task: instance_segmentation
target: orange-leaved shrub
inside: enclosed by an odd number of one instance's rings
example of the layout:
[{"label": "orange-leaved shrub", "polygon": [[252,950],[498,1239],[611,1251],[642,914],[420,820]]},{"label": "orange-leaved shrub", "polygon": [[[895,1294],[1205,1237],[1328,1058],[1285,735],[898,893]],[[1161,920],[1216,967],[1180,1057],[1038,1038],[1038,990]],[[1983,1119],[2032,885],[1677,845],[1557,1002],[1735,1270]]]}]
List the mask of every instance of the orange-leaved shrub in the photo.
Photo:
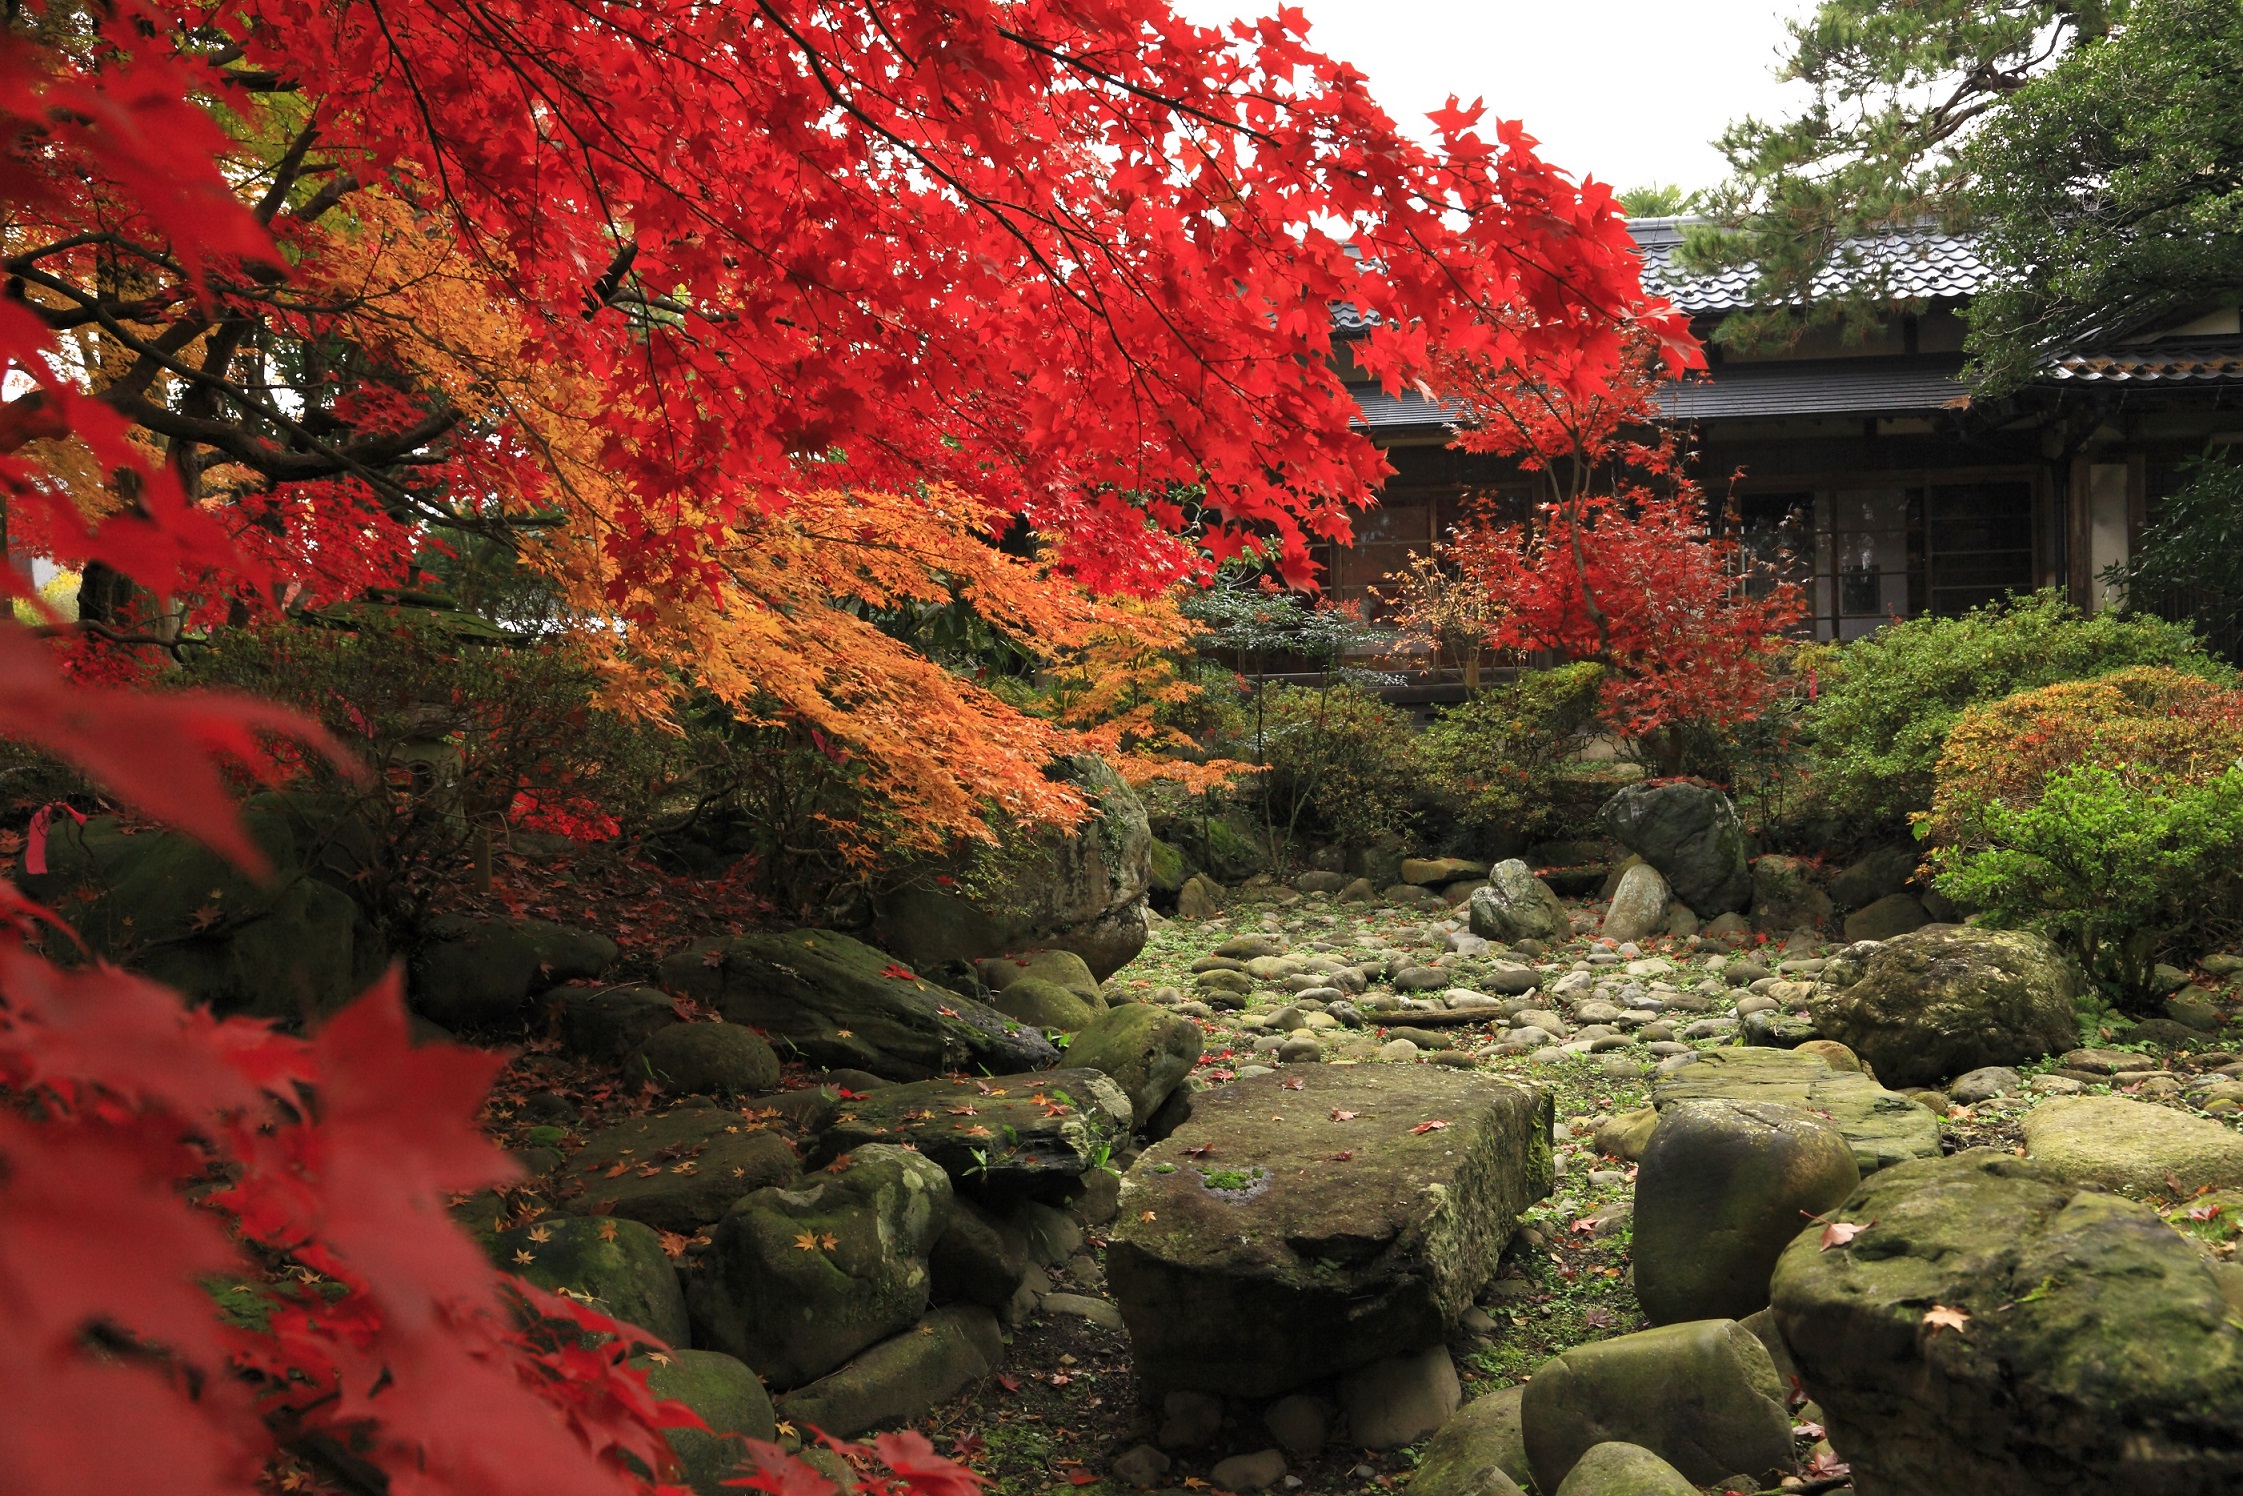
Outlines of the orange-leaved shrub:
[{"label": "orange-leaved shrub", "polygon": [[2129,779],[2173,785],[2202,783],[2217,777],[2243,757],[2243,691],[2166,667],[2143,666],[2025,691],[1970,710],[1957,719],[1938,762],[1932,808],[1920,825],[1931,841],[1957,845],[1975,840],[1988,808],[2020,809],[2037,802],[2051,774],[2088,765],[2109,768]]}]

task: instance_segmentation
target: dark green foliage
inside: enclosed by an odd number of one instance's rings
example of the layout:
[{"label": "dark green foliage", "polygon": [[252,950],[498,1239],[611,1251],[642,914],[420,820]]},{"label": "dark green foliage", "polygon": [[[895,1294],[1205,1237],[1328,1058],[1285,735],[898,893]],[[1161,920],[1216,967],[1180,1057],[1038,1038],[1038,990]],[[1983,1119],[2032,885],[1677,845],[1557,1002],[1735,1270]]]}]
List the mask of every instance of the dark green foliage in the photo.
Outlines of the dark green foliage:
[{"label": "dark green foliage", "polygon": [[2129,567],[2119,577],[2135,605],[2156,606],[2160,598],[2179,595],[2187,599],[2191,615],[2212,637],[2229,641],[2243,633],[2243,464],[2222,448],[2189,464],[2183,486],[2162,500]]},{"label": "dark green foliage", "polygon": [[1956,716],[1973,705],[2064,680],[2091,678],[2133,665],[2163,665],[2225,683],[2233,672],[2207,654],[2188,627],[2153,618],[2106,612],[2087,618],[2047,591],[1972,611],[1960,618],[1921,618],[1894,624],[1833,654],[1816,699],[1806,708],[1802,723],[1812,739],[1815,787],[1824,802],[1841,815],[1889,828],[1930,807],[1935,765]]},{"label": "dark green foliage", "polygon": [[374,858],[357,882],[361,900],[382,919],[416,918],[435,880],[458,874],[475,847],[529,834],[611,837],[650,825],[678,767],[675,736],[601,707],[598,677],[582,654],[562,644],[512,648],[487,642],[488,626],[470,631],[416,607],[353,609],[348,627],[283,619],[218,632],[181,675],[182,683],[235,688],[296,707],[320,721],[374,771],[370,784],[353,787],[315,759],[304,765],[317,790],[350,797],[353,818],[373,831]]},{"label": "dark green foliage", "polygon": [[1254,782],[1269,845],[1281,862],[1288,862],[1302,832],[1312,830],[1325,838],[1352,846],[1400,826],[1407,813],[1417,773],[1416,744],[1405,713],[1350,685],[1336,684],[1322,689],[1280,685],[1265,687],[1258,702],[1259,743],[1251,744],[1255,761],[1269,766]]},{"label": "dark green foliage", "polygon": [[1973,302],[1969,346],[1978,383],[1989,393],[2004,393],[2030,381],[2048,357],[2080,343],[2187,318],[2243,300],[2243,24],[2243,7],[2230,0],[2136,0],[2110,35],[2073,50],[2048,71],[2006,97],[1961,152],[1983,256],[1999,278]]},{"label": "dark green foliage", "polygon": [[2052,774],[2037,802],[2018,808],[1986,806],[1978,826],[1985,845],[1943,848],[1932,853],[1937,891],[2001,924],[2034,928],[2052,937],[2130,1006],[2146,1009],[2154,999],[2153,970],[2162,943],[2200,921],[2207,909],[2232,899],[2243,849],[2243,768],[2231,768],[2211,782],[2175,782],[2093,764]]},{"label": "dark green foliage", "polygon": [[1457,818],[1475,835],[1514,833],[1532,840],[1558,830],[1553,785],[1596,725],[1604,669],[1594,662],[1580,662],[1549,670],[1527,671],[1512,683],[1484,690],[1465,703],[1443,712],[1422,736],[1420,752],[1431,787],[1455,803]]},{"label": "dark green foliage", "polygon": [[[1723,227],[1695,234],[1687,253],[1698,268],[1748,263],[1758,268],[1758,303],[1772,310],[1728,320],[1721,339],[1747,345],[1782,340],[1817,322],[1836,322],[1855,334],[1876,326],[1892,301],[1889,271],[1858,244],[1933,219],[1957,228],[1969,224],[1980,182],[1962,149],[1973,130],[1997,115],[2020,85],[2086,39],[2100,37],[2127,8],[2123,0],[1823,0],[1811,17],[1790,24],[1793,45],[1781,73],[1812,88],[1812,102],[1787,121],[1740,120],[1720,139],[1732,179],[1707,197],[1707,214]],[[1809,296],[1819,274],[1835,266],[1850,271],[1848,290]]]}]

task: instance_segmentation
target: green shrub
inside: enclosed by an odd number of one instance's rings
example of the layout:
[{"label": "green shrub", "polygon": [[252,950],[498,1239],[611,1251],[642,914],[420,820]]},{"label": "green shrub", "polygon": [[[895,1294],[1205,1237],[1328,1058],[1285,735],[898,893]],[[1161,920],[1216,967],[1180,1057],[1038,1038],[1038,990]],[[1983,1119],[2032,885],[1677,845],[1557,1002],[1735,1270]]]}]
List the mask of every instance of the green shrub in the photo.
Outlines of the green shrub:
[{"label": "green shrub", "polygon": [[1407,816],[1418,775],[1416,744],[1406,713],[1355,687],[1337,684],[1321,688],[1275,685],[1264,688],[1255,713],[1259,739],[1253,759],[1268,767],[1255,784],[1269,846],[1280,861],[1289,863],[1302,835],[1311,831],[1352,847],[1400,826]]},{"label": "green shrub", "polygon": [[1431,788],[1455,803],[1460,821],[1475,834],[1514,832],[1532,839],[1553,831],[1556,812],[1553,785],[1595,726],[1604,671],[1600,664],[1584,662],[1524,673],[1512,683],[1482,691],[1467,702],[1443,712],[1421,737],[1421,755]]},{"label": "green shrub", "polygon": [[1816,792],[1835,812],[1861,820],[1897,824],[1930,806],[1937,762],[1956,716],[1975,705],[2062,681],[2091,678],[2128,666],[2162,665],[2229,685],[2234,672],[2205,652],[2200,640],[2185,626],[2151,618],[2106,612],[2088,618],[2045,592],[1972,611],[1959,618],[1921,618],[1894,624],[1830,654],[1815,697],[1804,714],[1804,727],[1811,736]]},{"label": "green shrub", "polygon": [[418,915],[436,883],[459,872],[473,847],[533,831],[595,841],[635,833],[649,825],[674,781],[676,735],[601,708],[599,675],[583,652],[564,644],[507,647],[478,619],[418,607],[355,609],[348,625],[281,620],[219,631],[178,678],[181,684],[229,687],[281,702],[315,717],[374,771],[368,783],[353,787],[315,758],[304,765],[312,789],[350,798],[354,817],[374,832],[375,861],[357,880],[362,899],[379,918],[410,920]]},{"label": "green shrub", "polygon": [[2095,978],[2115,991],[2122,1003],[2140,1009],[2154,996],[2153,969],[2161,945],[2199,920],[2207,907],[2232,897],[2238,856],[2243,854],[2243,765],[2206,781],[2184,782],[2118,765],[2087,764],[2050,774],[2036,802],[2020,807],[1990,803],[1978,819],[1982,845],[1940,848],[1932,854],[1936,890],[1994,923],[2038,929],[2069,950]]}]

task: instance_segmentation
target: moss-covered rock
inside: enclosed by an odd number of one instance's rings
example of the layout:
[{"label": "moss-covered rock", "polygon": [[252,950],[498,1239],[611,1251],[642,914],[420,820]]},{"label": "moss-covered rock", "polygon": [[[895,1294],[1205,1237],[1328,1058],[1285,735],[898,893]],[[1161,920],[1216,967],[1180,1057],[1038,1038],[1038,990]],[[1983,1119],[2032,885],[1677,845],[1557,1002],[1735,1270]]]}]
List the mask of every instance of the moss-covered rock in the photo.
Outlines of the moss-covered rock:
[{"label": "moss-covered rock", "polygon": [[607,987],[571,986],[557,990],[547,1000],[562,1042],[575,1054],[597,1060],[623,1060],[658,1031],[684,1023],[673,998],[655,988],[634,984]]},{"label": "moss-covered rock", "polygon": [[1697,1496],[1698,1488],[1670,1464],[1649,1450],[1628,1443],[1608,1442],[1594,1446],[1582,1456],[1557,1490],[1557,1496]]},{"label": "moss-covered rock", "polygon": [[1802,927],[1820,929],[1834,911],[1831,897],[1813,882],[1811,865],[1802,859],[1774,854],[1754,859],[1750,865],[1752,886],[1751,920],[1755,929],[1778,934]]},{"label": "moss-covered rock", "polygon": [[747,1453],[743,1440],[772,1441],[777,1428],[771,1400],[753,1370],[735,1358],[716,1351],[672,1350],[666,1354],[636,1357],[627,1364],[646,1375],[649,1388],[656,1396],[686,1404],[708,1425],[707,1430],[675,1429],[665,1431],[665,1437],[678,1457],[686,1484],[699,1496],[732,1496],[740,1489],[722,1484],[734,1475]]},{"label": "moss-covered rock", "polygon": [[1204,1039],[1199,1027],[1181,1015],[1140,1002],[1117,1007],[1074,1035],[1066,1053],[1069,1066],[1096,1070],[1108,1076],[1131,1100],[1134,1127],[1142,1129],[1179,1083],[1194,1070],[1201,1055]]},{"label": "moss-covered rock", "polygon": [[574,1210],[639,1221],[660,1229],[689,1235],[718,1220],[735,1201],[758,1189],[792,1182],[801,1170],[794,1153],[782,1137],[737,1112],[699,1106],[623,1121],[591,1135],[556,1175],[555,1191]]},{"label": "moss-covered rock", "polygon": [[28,893],[58,908],[95,955],[132,967],[218,1012],[305,1022],[332,1012],[357,994],[386,959],[375,934],[352,898],[315,875],[320,842],[288,808],[269,802],[249,806],[243,817],[245,828],[276,869],[275,880],[261,886],[189,836],[129,828],[113,817],[93,817],[82,827],[65,819],[49,833],[49,872],[25,880]]},{"label": "moss-covered rock", "polygon": [[1849,1045],[1890,1085],[1928,1087],[1981,1067],[2027,1063],[2072,1048],[2078,1035],[2075,1004],[2086,989],[2077,967],[2041,935],[1935,923],[1884,941],[1869,957],[1860,980],[1842,989],[1826,990],[1813,1007],[1821,1035]]},{"label": "moss-covered rock", "polygon": [[1154,893],[1172,896],[1179,894],[1190,875],[1190,869],[1184,853],[1179,847],[1156,837],[1152,840],[1149,851],[1149,886]]},{"label": "moss-covered rock", "polygon": [[1632,1256],[1636,1295],[1654,1325],[1713,1318],[1741,1319],[1767,1306],[1769,1280],[1779,1255],[1810,1219],[1842,1203],[1858,1185],[1860,1175],[1845,1137],[1803,1109],[1761,1102],[1697,1101],[1671,1107],[1663,1113],[1642,1154],[1634,1202]]},{"label": "moss-covered rock", "polygon": [[934,1311],[903,1332],[864,1351],[839,1370],[781,1398],[778,1413],[799,1427],[814,1427],[840,1438],[853,1437],[882,1424],[911,1420],[970,1387],[1002,1363],[1002,1336],[992,1311],[980,1306],[958,1306]]},{"label": "moss-covered rock", "polygon": [[688,1305],[699,1342],[743,1359],[776,1388],[795,1387],[830,1372],[866,1347],[913,1324],[929,1298],[928,1254],[947,1226],[953,1204],[949,1180],[934,1162],[902,1148],[872,1144],[856,1150],[845,1167],[805,1182],[799,1189],[763,1189],[738,1201],[713,1230],[714,1244],[689,1282]]},{"label": "moss-covered rock", "polygon": [[548,1290],[581,1298],[613,1318],[646,1331],[668,1346],[684,1346],[690,1337],[679,1279],[656,1231],[636,1221],[565,1216],[547,1216],[496,1234],[488,1250],[500,1267]]},{"label": "moss-covered rock", "polygon": [[1063,1198],[1125,1138],[1133,1121],[1130,1100],[1099,1070],[1069,1068],[1026,1074],[936,1080],[881,1088],[838,1109],[809,1154],[812,1167],[877,1143],[910,1147],[942,1168],[960,1190],[986,1199]]},{"label": "moss-covered rock", "polygon": [[2066,1182],[2141,1193],[2188,1196],[2202,1189],[2243,1185],[2243,1135],[2217,1122],[2171,1108],[2114,1096],[2081,1096],[2050,1100],[2026,1114],[2022,1124],[2028,1155]]},{"label": "moss-covered rock", "polygon": [[1801,1108],[1825,1121],[1847,1140],[1862,1175],[1911,1159],[1938,1157],[1941,1151],[1939,1119],[1925,1107],[1883,1087],[1861,1072],[1833,1069],[1824,1059],[1811,1053],[1768,1048],[1735,1048],[1706,1051],[1653,1088],[1652,1104],[1659,1113],[1691,1100],[1726,1100],[1776,1103]]},{"label": "moss-covered rock", "polygon": [[747,935],[724,943],[698,943],[663,960],[660,969],[663,986],[718,1008],[729,1021],[760,1029],[776,1043],[825,1068],[856,1068],[892,1080],[919,1080],[950,1070],[1024,1071],[1051,1065],[1059,1055],[1037,1029],[914,974],[887,953],[845,935],[821,929]]},{"label": "moss-covered rock", "polygon": [[[1852,1464],[1858,1491],[1926,1496],[2053,1496],[2143,1492],[2223,1492],[2243,1488],[2243,1333],[2206,1257],[2141,1204],[2065,1182],[2043,1165],[1985,1149],[1895,1167],[1868,1179],[1837,1215],[1860,1229],[1850,1242],[1825,1251],[1813,1235],[1796,1240],[1779,1262],[1773,1284],[1773,1314],[1834,1444]],[[1934,1306],[1957,1312],[1945,1323],[1926,1320]]]},{"label": "moss-covered rock", "polygon": [[1053,982],[1023,975],[990,995],[990,1005],[999,1011],[1039,1031],[1073,1033],[1080,1031],[1094,1021],[1097,1011],[1074,992]]},{"label": "moss-covered rock", "polygon": [[1079,790],[1094,812],[1074,830],[1014,831],[992,847],[977,846],[948,861],[913,868],[875,901],[874,939],[909,962],[929,970],[953,960],[971,961],[1035,947],[1076,951],[1101,979],[1134,958],[1148,938],[1143,909],[1150,885],[1151,830],[1142,801],[1112,766],[1093,754],[1060,759],[1052,772]]},{"label": "moss-covered rock", "polygon": [[431,922],[429,937],[410,963],[409,997],[414,1010],[447,1027],[484,1027],[517,1021],[528,1013],[534,997],[560,983],[596,977],[617,959],[618,948],[608,937],[542,920],[478,920],[449,916]]},{"label": "moss-covered rock", "polygon": [[1491,1275],[1524,1207],[1547,1192],[1552,1176],[1549,1097],[1539,1091],[1469,1072],[1331,1066],[1247,1078],[1196,1096],[1189,1121],[1139,1157],[1126,1176],[1105,1267],[1132,1338],[1140,1381],[1154,1387],[1265,1396],[1439,1342]]},{"label": "moss-covered rock", "polygon": [[1521,1425],[1521,1404],[1526,1386],[1517,1383],[1467,1402],[1437,1431],[1408,1486],[1411,1496],[1514,1496],[1531,1478]]},{"label": "moss-covered rock", "polygon": [[1754,890],[1748,861],[1749,843],[1735,808],[1721,791],[1694,782],[1672,781],[1655,785],[1631,784],[1615,793],[1598,812],[1598,824],[1617,841],[1660,872],[1679,901],[1704,918],[1745,909]]},{"label": "moss-covered rock", "polygon": [[1554,892],[1521,861],[1514,859],[1499,862],[1491,871],[1488,885],[1471,894],[1467,909],[1470,932],[1485,939],[1511,943],[1524,939],[1563,940],[1572,936],[1572,918]]},{"label": "moss-covered rock", "polygon": [[1732,1474],[1767,1475],[1791,1464],[1791,1424],[1784,1408],[1784,1393],[1768,1354],[1752,1334],[1734,1321],[1717,1319],[1681,1323],[1577,1346],[1536,1370],[1521,1401],[1524,1441],[1537,1487],[1556,1492],[1582,1457],[1599,1444],[1618,1441],[1646,1448],[1676,1468],[1688,1480],[1702,1485]]},{"label": "moss-covered rock", "polygon": [[1096,1012],[1104,1012],[1107,1004],[1098,979],[1082,956],[1070,950],[1039,949],[977,962],[977,970],[983,981],[994,991],[1002,993],[1016,981],[1034,979],[1064,988]]},{"label": "moss-covered rock", "polygon": [[659,1029],[641,1044],[627,1068],[631,1074],[652,1080],[671,1093],[716,1096],[748,1094],[777,1086],[782,1071],[772,1045],[751,1029],[733,1022],[683,1024]]}]

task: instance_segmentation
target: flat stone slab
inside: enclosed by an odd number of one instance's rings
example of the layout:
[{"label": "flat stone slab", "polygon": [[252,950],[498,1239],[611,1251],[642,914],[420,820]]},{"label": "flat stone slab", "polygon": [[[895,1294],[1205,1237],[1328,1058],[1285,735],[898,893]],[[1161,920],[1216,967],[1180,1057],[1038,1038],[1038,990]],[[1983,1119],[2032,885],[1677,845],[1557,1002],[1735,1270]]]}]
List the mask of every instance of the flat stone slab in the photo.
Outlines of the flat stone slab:
[{"label": "flat stone slab", "polygon": [[1928,1109],[1880,1086],[1859,1072],[1835,1070],[1814,1055],[1773,1048],[1749,1047],[1708,1051],[1653,1088],[1652,1105],[1662,1113],[1684,1101],[1715,1100],[1768,1102],[1796,1106],[1826,1122],[1846,1138],[1862,1176],[1910,1159],[1941,1157],[1939,1120]]},{"label": "flat stone slab", "polygon": [[2170,1108],[2119,1097],[2079,1097],[2053,1099],[2027,1114],[2021,1126],[2030,1156],[2068,1183],[2173,1197],[2190,1195],[2203,1188],[2222,1188],[2243,1184],[2243,1135],[2219,1122]]},{"label": "flat stone slab", "polygon": [[1038,1029],[918,976],[883,952],[845,935],[818,929],[746,935],[730,941],[701,941],[664,959],[659,967],[664,987],[716,1007],[728,1021],[758,1029],[776,1046],[826,1068],[858,1068],[890,1080],[913,1081],[956,1070],[1026,1071],[1057,1063],[1059,1055]]},{"label": "flat stone slab", "polygon": [[793,1151],[772,1126],[774,1114],[752,1115],[710,1107],[691,1107],[621,1122],[592,1134],[556,1174],[556,1195],[573,1213],[611,1215],[687,1235],[718,1220],[736,1200],[763,1187],[793,1183],[800,1171]]},{"label": "flat stone slab", "polygon": [[1251,1077],[1200,1094],[1187,1124],[1143,1153],[1124,1178],[1105,1271],[1133,1341],[1137,1374],[1149,1387],[1263,1397],[1438,1343],[1491,1276],[1523,1210],[1550,1189],[1552,1102],[1545,1092],[1470,1071],[1331,1065]]},{"label": "flat stone slab", "polygon": [[1129,1135],[1133,1113],[1128,1097],[1106,1074],[1086,1067],[1012,1075],[935,1080],[882,1088],[843,1104],[809,1152],[812,1168],[871,1143],[911,1147],[942,1167],[962,1193],[988,1198],[1063,1197]]}]

